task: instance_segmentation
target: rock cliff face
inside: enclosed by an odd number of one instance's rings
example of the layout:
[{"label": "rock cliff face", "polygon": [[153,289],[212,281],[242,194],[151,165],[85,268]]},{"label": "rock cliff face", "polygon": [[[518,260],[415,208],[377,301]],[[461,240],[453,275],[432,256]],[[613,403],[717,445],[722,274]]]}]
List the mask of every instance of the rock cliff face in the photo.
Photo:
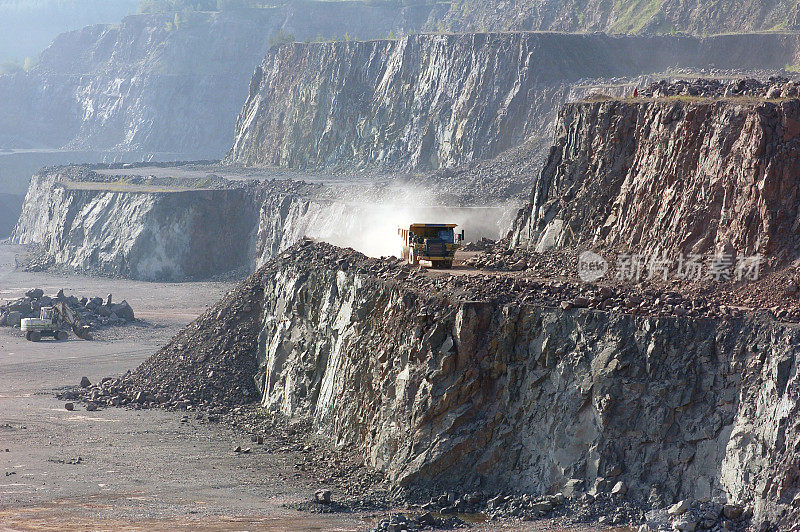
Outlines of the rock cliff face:
[{"label": "rock cliff face", "polygon": [[727,500],[754,507],[757,521],[791,523],[796,511],[789,505],[800,487],[795,472],[799,458],[794,446],[799,431],[795,414],[800,408],[796,354],[799,329],[753,315],[731,320],[636,316],[578,309],[568,311],[531,305],[504,305],[418,293],[412,277],[394,275],[382,280],[381,267],[364,268],[328,249],[309,245],[264,269],[263,326],[257,348],[259,369],[256,378],[265,407],[293,417],[309,417],[318,431],[339,444],[360,444],[369,462],[399,484],[448,486],[459,489],[522,490],[539,494],[558,492],[572,478],[591,488],[599,478],[624,480],[631,496],[662,506],[682,498]]},{"label": "rock cliff face", "polygon": [[429,22],[430,28],[493,30],[526,30],[577,31],[621,33],[668,33],[674,31],[701,34],[774,30],[790,30],[800,28],[800,13],[796,2],[785,0],[664,0],[657,2],[643,2],[639,0],[624,0],[613,2],[594,0],[579,2],[572,0],[518,0],[504,1],[465,0],[451,3],[448,10]]},{"label": "rock cliff face", "polygon": [[250,93],[237,121],[235,141],[227,160],[246,165],[276,165],[302,168],[343,164],[376,164],[417,168],[451,167],[474,160],[491,158],[531,137],[547,139],[556,111],[567,98],[573,85],[583,78],[607,78],[663,71],[674,66],[732,68],[782,68],[797,57],[798,37],[773,35],[723,36],[704,39],[685,37],[613,37],[594,35],[517,33],[511,34],[419,35],[391,41],[290,44],[271,50],[257,70],[250,84]]},{"label": "rock cliff face", "polygon": [[81,149],[137,151],[151,154],[169,152],[196,159],[221,157],[230,146],[236,116],[247,94],[248,79],[270,46],[270,38],[282,32],[298,39],[352,36],[368,38],[420,27],[428,14],[428,7],[397,9],[352,2],[293,2],[277,8],[211,13],[191,13],[127,16],[120,25],[91,26],[59,36],[42,54],[37,65],[29,71],[0,76],[0,147],[68,147]]},{"label": "rock cliff face", "polygon": [[781,260],[796,258],[799,244],[794,234],[799,213],[796,178],[800,145],[800,100],[764,101],[741,99],[691,102],[663,99],[639,101],[604,101],[569,104],[562,110],[558,136],[536,186],[529,206],[520,213],[514,233],[514,244],[542,249],[556,245],[588,245],[654,254],[726,253],[761,254]]},{"label": "rock cliff face", "polygon": [[120,191],[88,182],[76,183],[60,179],[59,174],[39,174],[33,178],[20,219],[15,229],[14,240],[21,244],[39,244],[56,264],[77,270],[147,280],[179,280],[203,278],[241,268],[247,264],[251,254],[252,226],[257,214],[244,189],[152,191],[148,189]]}]

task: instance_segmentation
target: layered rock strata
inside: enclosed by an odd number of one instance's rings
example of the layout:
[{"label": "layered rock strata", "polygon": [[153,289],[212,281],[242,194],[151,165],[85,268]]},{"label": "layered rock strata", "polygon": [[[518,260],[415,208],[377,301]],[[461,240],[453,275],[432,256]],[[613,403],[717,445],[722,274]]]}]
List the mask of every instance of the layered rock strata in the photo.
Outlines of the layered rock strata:
[{"label": "layered rock strata", "polygon": [[264,9],[250,9],[215,12],[187,12],[128,16],[118,25],[96,25],[60,35],[41,55],[30,70],[0,76],[0,148],[67,147],[84,150],[108,150],[151,154],[178,153],[182,159],[220,158],[230,146],[236,117],[247,94],[248,81],[255,67],[273,44],[288,39],[373,38],[419,29],[429,14],[429,7],[400,8],[351,2],[300,2]]},{"label": "layered rock strata", "polygon": [[766,256],[777,261],[795,259],[800,243],[794,236],[799,214],[796,178],[800,145],[800,100],[789,98],[770,100],[747,98],[688,101],[677,98],[661,98],[636,101],[588,101],[566,105],[561,112],[558,136],[534,189],[529,205],[518,215],[512,243],[540,251],[556,246],[596,246],[656,256],[723,253]]}]

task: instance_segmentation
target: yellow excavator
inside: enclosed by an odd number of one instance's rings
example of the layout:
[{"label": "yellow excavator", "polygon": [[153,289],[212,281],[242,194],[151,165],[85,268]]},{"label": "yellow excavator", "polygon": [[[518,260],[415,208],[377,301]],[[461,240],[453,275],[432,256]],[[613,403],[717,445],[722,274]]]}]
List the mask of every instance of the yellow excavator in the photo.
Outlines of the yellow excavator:
[{"label": "yellow excavator", "polygon": [[464,231],[462,230],[459,234],[455,234],[454,230],[457,224],[433,224],[415,223],[406,228],[398,228],[398,233],[403,242],[402,258],[408,263],[414,265],[420,265],[433,268],[452,268],[456,251],[460,246],[460,242],[464,240]]},{"label": "yellow excavator", "polygon": [[39,342],[43,337],[50,336],[62,342],[68,338],[68,333],[64,329],[65,325],[69,325],[76,337],[90,341],[92,338],[89,332],[89,327],[82,324],[77,314],[64,301],[58,301],[54,305],[40,308],[40,318],[25,318],[21,320],[20,328],[24,332],[28,341]]}]

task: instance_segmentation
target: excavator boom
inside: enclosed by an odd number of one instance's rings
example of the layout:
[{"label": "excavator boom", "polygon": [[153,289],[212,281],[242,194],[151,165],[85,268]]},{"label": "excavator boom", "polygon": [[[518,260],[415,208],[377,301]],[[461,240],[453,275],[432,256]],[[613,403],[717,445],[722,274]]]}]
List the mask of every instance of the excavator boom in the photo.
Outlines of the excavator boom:
[{"label": "excavator boom", "polygon": [[76,312],[71,309],[64,301],[58,301],[53,306],[54,311],[58,313],[62,321],[70,325],[74,334],[81,339],[91,340],[92,338],[87,327],[82,324],[79,317]]}]

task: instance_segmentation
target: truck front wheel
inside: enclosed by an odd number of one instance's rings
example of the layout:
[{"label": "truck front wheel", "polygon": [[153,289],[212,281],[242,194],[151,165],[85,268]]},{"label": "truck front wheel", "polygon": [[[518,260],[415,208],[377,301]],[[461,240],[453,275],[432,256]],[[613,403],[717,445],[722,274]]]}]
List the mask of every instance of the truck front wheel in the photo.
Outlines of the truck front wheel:
[{"label": "truck front wheel", "polygon": [[30,341],[37,342],[41,341],[41,333],[38,331],[32,331],[28,333],[30,336]]},{"label": "truck front wheel", "polygon": [[58,341],[63,341],[67,340],[68,336],[68,332],[61,330],[59,330],[56,334],[55,336]]}]

